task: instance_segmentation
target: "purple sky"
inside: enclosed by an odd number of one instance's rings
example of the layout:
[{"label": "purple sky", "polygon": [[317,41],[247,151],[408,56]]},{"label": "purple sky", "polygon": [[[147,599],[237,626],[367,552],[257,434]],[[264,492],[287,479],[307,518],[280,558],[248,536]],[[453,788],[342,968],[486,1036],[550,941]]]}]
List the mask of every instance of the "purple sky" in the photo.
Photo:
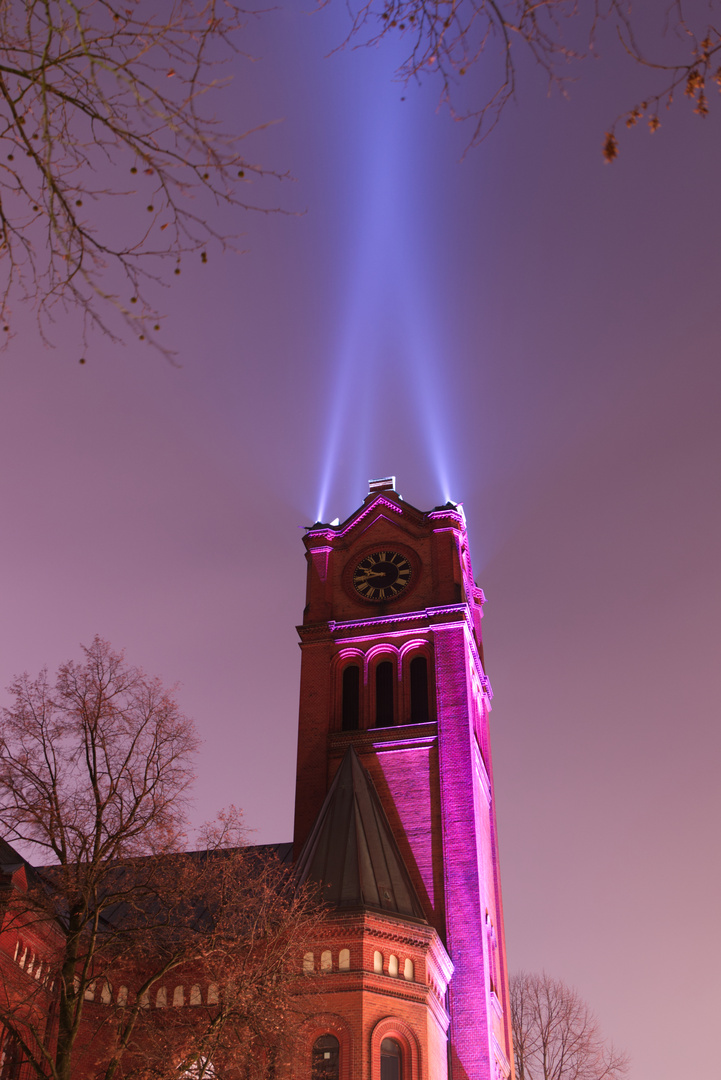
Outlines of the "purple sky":
[{"label": "purple sky", "polygon": [[304,602],[303,524],[350,513],[365,495],[368,477],[395,473],[404,498],[426,510],[449,495],[466,505],[476,576],[486,593],[485,652],[496,699],[492,719],[510,967],[547,970],[579,987],[613,1040],[632,1054],[634,1080],[667,1080],[713,1073],[714,1040],[721,997],[719,829],[719,555],[721,535],[718,320],[721,270],[719,102],[703,122],[682,102],[653,137],[641,130],[623,138],[619,162],[604,167],[600,153],[604,129],[637,95],[638,77],[609,44],[565,100],[545,97],[539,75],[528,73],[520,100],[487,143],[460,162],[467,134],[435,107],[435,87],[405,90],[391,82],[393,50],[329,53],[343,33],[343,6],[312,16],[280,10],[263,18],[248,37],[258,62],[241,66],[225,105],[240,126],[283,120],[248,141],[249,157],[293,174],[296,182],[261,186],[258,197],[295,213],[239,218],[245,252],[186,269],[167,296],[167,339],[178,350],[179,370],[142,348],[80,347],[72,323],[59,324],[56,350],[43,349],[29,319],[0,362],[3,618],[0,624],[0,684],[24,669],[54,668],[98,632],[171,684],[205,738],[197,785],[197,821],[231,801],[243,807],[257,843],[291,836],[299,654],[294,633]]}]

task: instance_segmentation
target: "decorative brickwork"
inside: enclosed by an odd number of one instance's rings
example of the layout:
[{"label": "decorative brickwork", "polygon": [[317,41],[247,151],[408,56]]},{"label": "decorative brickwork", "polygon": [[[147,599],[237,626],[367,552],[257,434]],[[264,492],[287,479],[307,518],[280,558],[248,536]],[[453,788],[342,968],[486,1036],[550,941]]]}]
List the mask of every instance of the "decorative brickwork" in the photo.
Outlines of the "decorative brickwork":
[{"label": "decorative brickwork", "polygon": [[[380,493],[372,489],[362,507],[340,526],[315,525],[306,535],[308,570],[307,602],[300,633],[302,657],[294,851],[298,858],[349,746],[354,748],[379,797],[435,943],[423,958],[408,955],[426,992],[422,999],[398,992],[392,980],[403,979],[405,956],[386,942],[394,939],[394,915],[375,911],[373,933],[364,928],[364,976],[349,984],[341,1008],[336,975],[319,973],[336,1007],[352,1022],[354,1075],[361,1080],[379,1080],[381,1040],[391,1036],[401,1048],[402,1080],[499,1080],[512,1074],[510,1022],[488,723],[492,691],[482,663],[481,621],[483,593],[473,580],[463,508],[450,504],[422,514],[385,485]],[[358,700],[351,711],[344,707],[343,673],[348,664],[357,667]],[[425,661],[413,692],[429,695],[422,709],[412,703],[410,665],[417,656]],[[394,564],[413,567],[407,584],[394,585]],[[377,668],[383,662],[383,689],[377,689]],[[373,588],[357,589],[365,573]],[[304,1008],[312,1007],[312,995],[303,992]],[[373,971],[371,947],[383,977]],[[394,684],[387,687],[391,661]]]},{"label": "decorative brickwork", "polygon": [[[338,1080],[381,1080],[381,1053],[390,1054],[402,1080],[513,1080],[509,1005],[489,732],[491,688],[483,667],[481,628],[483,594],[473,581],[463,508],[449,504],[424,513],[404,502],[386,479],[375,483],[361,508],[340,526],[317,525],[307,531],[308,597],[299,633],[302,651],[294,848],[298,876],[319,883],[328,904],[320,929],[300,959],[294,987],[298,1018],[291,1045],[275,1067],[276,1080],[313,1080],[326,1047]],[[86,1031],[81,1031],[74,1080],[95,1080],[108,1054],[109,1023],[97,1038],[98,1018],[139,1001],[159,1026],[213,1011],[223,990],[197,971],[180,966],[155,985],[146,1001],[137,997],[139,982],[132,962],[97,979],[85,994]],[[53,921],[26,926],[15,914],[31,869],[5,844],[1,855],[0,987],[19,1009],[47,1015],[46,1042],[53,1046]],[[17,1046],[0,1031],[0,1078],[21,1076]]]}]

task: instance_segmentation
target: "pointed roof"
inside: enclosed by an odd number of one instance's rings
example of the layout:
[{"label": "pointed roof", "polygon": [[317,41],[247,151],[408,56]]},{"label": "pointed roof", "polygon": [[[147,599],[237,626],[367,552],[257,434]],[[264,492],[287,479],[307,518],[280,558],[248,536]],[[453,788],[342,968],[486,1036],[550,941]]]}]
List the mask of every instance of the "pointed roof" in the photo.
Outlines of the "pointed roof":
[{"label": "pointed roof", "polygon": [[423,910],[371,778],[351,745],[347,751],[335,776],[314,826],[300,854],[296,867],[299,882],[314,881],[321,886],[323,900],[340,909],[373,908],[390,914],[424,920]]}]

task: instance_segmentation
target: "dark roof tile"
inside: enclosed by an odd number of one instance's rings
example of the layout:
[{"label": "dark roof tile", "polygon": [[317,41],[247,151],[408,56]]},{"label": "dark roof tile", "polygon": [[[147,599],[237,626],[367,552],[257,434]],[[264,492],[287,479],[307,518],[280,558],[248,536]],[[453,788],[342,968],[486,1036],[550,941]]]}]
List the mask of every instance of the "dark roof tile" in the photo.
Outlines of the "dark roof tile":
[{"label": "dark roof tile", "polygon": [[371,778],[361,763],[353,747],[349,747],[335,776],[314,826],[301,852],[296,867],[299,882],[314,881],[322,887],[323,900],[340,909],[371,908],[406,917],[424,919],[422,907]]}]

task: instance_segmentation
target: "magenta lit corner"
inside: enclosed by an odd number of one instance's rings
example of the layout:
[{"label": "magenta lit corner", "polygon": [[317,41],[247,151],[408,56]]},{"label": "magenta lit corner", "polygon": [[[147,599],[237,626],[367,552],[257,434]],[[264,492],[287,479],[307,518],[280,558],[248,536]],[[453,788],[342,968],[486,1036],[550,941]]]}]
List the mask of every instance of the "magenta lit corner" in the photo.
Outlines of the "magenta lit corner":
[{"label": "magenta lit corner", "polygon": [[362,506],[343,523],[316,524],[306,531],[307,597],[300,633],[302,655],[294,846],[298,875],[319,885],[329,910],[316,948],[306,954],[300,1001],[303,1018],[289,1075],[297,1080],[505,1080],[514,1073],[488,721],[491,689],[483,667],[481,628],[483,593],[474,583],[463,509],[452,502],[423,513],[401,499],[392,478],[374,481]]}]

